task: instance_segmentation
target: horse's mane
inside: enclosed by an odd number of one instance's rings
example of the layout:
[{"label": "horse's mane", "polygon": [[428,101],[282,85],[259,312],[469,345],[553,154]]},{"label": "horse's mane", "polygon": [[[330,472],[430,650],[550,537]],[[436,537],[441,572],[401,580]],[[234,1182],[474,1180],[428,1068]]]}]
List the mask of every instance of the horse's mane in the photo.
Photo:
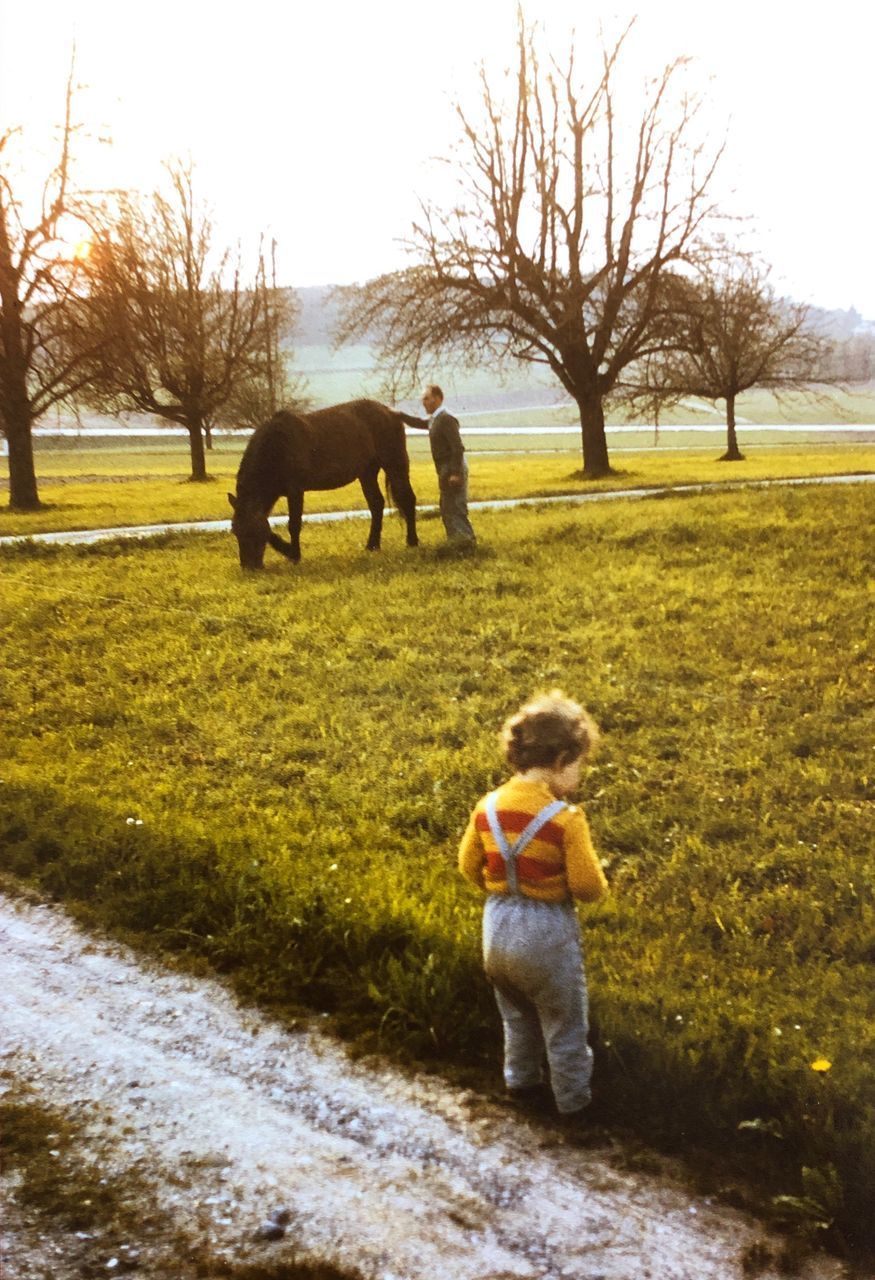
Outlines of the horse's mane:
[{"label": "horse's mane", "polygon": [[256,428],[246,445],[239,466],[237,477],[237,496],[244,501],[265,498],[265,479],[271,475],[273,447],[277,432],[277,428],[290,423],[293,415],[285,410],[279,410],[269,419]]}]

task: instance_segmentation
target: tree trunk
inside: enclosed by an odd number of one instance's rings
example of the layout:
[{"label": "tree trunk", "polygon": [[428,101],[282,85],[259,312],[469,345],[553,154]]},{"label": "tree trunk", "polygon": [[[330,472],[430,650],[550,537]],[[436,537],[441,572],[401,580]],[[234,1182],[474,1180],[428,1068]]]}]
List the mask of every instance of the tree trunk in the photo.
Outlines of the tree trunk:
[{"label": "tree trunk", "polygon": [[209,478],[207,474],[204,444],[204,432],[201,422],[196,422],[187,424],[189,434],[192,471],[190,479],[197,482],[205,481]]},{"label": "tree trunk", "polygon": [[736,431],[735,406],[735,396],[730,394],[726,398],[727,412],[727,451],[718,459],[722,461],[737,461],[744,460],[744,456],[739,449]]},{"label": "tree trunk", "polygon": [[18,422],[7,421],[6,430],[9,453],[9,508],[18,511],[32,511],[40,509],[42,505],[39,499],[35,469],[32,434],[32,423],[27,415],[22,415]]},{"label": "tree trunk", "polygon": [[34,462],[32,431],[34,420],[28,386],[28,365],[22,327],[22,309],[18,295],[19,279],[13,264],[13,255],[9,240],[6,209],[0,205],[0,320],[3,326],[0,341],[3,351],[3,417],[9,452],[10,509],[32,511],[40,508]]},{"label": "tree trunk", "polygon": [[600,479],[612,474],[606,441],[604,411],[601,397],[595,393],[591,396],[581,397],[577,399],[581,423],[583,474],[585,478]]}]

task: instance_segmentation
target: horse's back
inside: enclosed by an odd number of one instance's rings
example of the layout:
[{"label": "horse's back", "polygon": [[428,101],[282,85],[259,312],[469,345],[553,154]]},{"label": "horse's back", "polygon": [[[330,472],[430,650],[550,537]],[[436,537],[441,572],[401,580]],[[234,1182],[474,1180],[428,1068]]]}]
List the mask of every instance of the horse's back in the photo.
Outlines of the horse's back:
[{"label": "horse's back", "polygon": [[362,398],[311,412],[302,416],[317,431],[325,436],[339,439],[357,435],[363,432],[368,433],[373,439],[403,435],[403,423],[395,411],[379,402]]},{"label": "horse's back", "polygon": [[314,456],[332,471],[343,459],[352,470],[352,479],[374,463],[392,469],[407,465],[406,439],[403,421],[395,411],[379,402],[368,399],[359,399],[300,415],[300,420],[306,427]]},{"label": "horse's back", "polygon": [[360,399],[339,405],[300,414],[282,410],[255,430],[247,446],[238,476],[238,491],[243,477],[256,489],[276,488],[279,494],[293,489],[334,489],[350,483],[375,466],[395,469],[408,466],[403,422],[393,410],[373,400]]}]

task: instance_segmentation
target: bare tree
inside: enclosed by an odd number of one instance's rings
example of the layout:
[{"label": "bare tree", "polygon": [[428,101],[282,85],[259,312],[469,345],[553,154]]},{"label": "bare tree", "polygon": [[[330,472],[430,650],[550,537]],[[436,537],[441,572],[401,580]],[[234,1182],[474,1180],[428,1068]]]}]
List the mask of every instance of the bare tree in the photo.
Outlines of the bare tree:
[{"label": "bare tree", "polygon": [[9,157],[17,129],[0,135],[0,378],[0,425],[8,440],[10,507],[20,510],[33,510],[40,507],[33,449],[33,426],[48,409],[78,391],[87,380],[94,352],[87,343],[69,341],[81,329],[83,301],[80,289],[83,262],[67,247],[64,237],[87,212],[83,198],[71,192],[71,164],[73,76],[72,68],[66,87],[65,108],[58,161],[44,183],[40,210],[29,219],[23,201],[17,196]]},{"label": "bare tree", "polygon": [[819,394],[811,384],[824,378],[829,344],[813,329],[808,307],[778,297],[769,280],[769,268],[749,254],[723,249],[698,263],[693,275],[666,278],[663,341],[656,353],[647,356],[627,371],[625,387],[631,401],[652,411],[688,396],[726,404],[727,447],[721,461],[743,461],[736,430],[736,399],[743,392],[757,386],[778,394],[791,390]]},{"label": "bare tree", "polygon": [[501,103],[481,68],[481,114],[476,120],[457,107],[461,128],[460,199],[447,211],[425,204],[407,247],[415,261],[410,267],[345,291],[339,341],[375,334],[382,359],[390,365],[398,386],[418,381],[426,359],[514,359],[548,366],[579,407],[585,475],[599,478],[610,472],[603,408],[626,367],[652,350],[660,328],[660,281],[665,270],[694,256],[703,226],[715,211],[707,192],[722,147],[708,148],[693,138],[698,104],[683,91],[683,58],[671,63],[647,86],[635,129],[628,131],[616,100],[618,64],[630,27],[603,56],[590,84],[578,73],[573,44],[563,63],[541,63],[535,36],[518,13],[517,65],[508,102]]},{"label": "bare tree", "polygon": [[249,383],[264,378],[275,353],[270,343],[282,327],[282,299],[267,285],[262,251],[250,287],[243,284],[240,251],[214,248],[215,230],[211,216],[196,199],[192,168],[176,163],[169,165],[170,193],[156,191],[147,202],[125,197],[97,234],[89,257],[91,329],[99,355],[93,367],[88,395],[92,404],[111,412],[142,411],[185,427],[189,435],[193,480],[207,480],[205,442],[220,411]]},{"label": "bare tree", "polygon": [[850,384],[863,384],[871,382],[875,376],[875,334],[862,332],[842,338],[830,337],[829,344],[830,348],[826,360],[827,369],[835,380]]},{"label": "bare tree", "polygon": [[[236,384],[229,399],[217,411],[215,418],[216,425],[255,427],[270,417],[280,408],[306,409],[309,405],[304,377],[291,372],[289,366],[292,355],[292,335],[299,313],[297,299],[291,290],[279,288],[276,273],[276,240],[271,242],[269,278],[266,259],[261,258],[256,288],[263,294],[261,360],[247,379]],[[210,447],[209,433],[206,444]]]}]

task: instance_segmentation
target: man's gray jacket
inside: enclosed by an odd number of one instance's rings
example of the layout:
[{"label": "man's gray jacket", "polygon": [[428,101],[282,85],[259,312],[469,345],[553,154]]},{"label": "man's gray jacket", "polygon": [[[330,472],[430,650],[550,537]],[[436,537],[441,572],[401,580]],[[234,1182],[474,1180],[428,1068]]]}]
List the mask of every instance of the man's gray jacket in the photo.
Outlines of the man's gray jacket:
[{"label": "man's gray jacket", "polygon": [[461,475],[463,467],[464,447],[461,438],[458,420],[445,410],[441,410],[431,417],[429,428],[429,436],[431,452],[436,470],[440,481],[451,475]]}]

